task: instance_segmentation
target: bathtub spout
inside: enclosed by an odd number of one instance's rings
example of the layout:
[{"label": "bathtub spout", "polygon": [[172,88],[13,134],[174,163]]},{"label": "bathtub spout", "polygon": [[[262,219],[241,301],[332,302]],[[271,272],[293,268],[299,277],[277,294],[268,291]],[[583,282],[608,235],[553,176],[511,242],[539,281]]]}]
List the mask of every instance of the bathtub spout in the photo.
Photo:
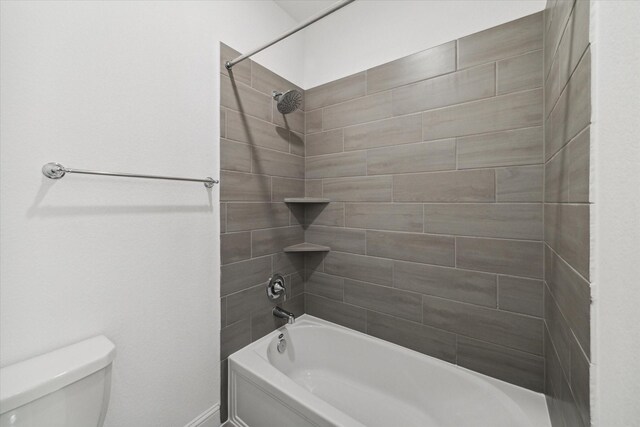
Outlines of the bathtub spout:
[{"label": "bathtub spout", "polygon": [[277,306],[273,308],[272,312],[275,317],[285,319],[287,320],[288,324],[293,324],[295,321],[295,315],[292,313]]}]

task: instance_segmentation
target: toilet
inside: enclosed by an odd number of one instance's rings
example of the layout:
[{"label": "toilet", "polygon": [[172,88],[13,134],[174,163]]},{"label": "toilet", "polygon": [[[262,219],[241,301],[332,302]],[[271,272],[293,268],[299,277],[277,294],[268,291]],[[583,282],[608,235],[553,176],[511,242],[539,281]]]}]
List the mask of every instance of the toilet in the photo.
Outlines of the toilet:
[{"label": "toilet", "polygon": [[98,336],[0,369],[0,427],[101,427],[104,421],[110,396],[111,368],[115,355],[115,345],[104,336]]}]

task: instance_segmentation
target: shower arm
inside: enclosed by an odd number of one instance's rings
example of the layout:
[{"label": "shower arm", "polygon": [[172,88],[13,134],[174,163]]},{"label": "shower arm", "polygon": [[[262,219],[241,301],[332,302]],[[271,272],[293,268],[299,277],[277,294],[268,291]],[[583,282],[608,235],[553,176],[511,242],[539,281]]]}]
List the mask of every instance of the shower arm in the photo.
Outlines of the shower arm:
[{"label": "shower arm", "polygon": [[233,66],[271,46],[303,29],[321,19],[349,4],[356,0],[340,0],[327,9],[312,17],[273,40],[255,49],[232,60],[224,62],[226,69],[231,70]]}]

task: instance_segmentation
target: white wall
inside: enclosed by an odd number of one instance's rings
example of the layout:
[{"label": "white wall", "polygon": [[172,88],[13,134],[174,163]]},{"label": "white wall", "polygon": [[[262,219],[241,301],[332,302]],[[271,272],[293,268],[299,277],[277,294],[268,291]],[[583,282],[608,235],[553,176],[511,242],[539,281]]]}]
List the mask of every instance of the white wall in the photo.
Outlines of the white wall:
[{"label": "white wall", "polygon": [[310,88],[405,56],[539,11],[544,9],[546,0],[495,1],[461,0],[404,1],[390,0],[358,0],[304,30],[305,40],[304,88]]},{"label": "white wall", "polygon": [[[102,333],[118,345],[107,427],[182,426],[219,401],[219,232],[218,187],[209,192],[200,184],[69,175],[56,183],[41,176],[40,167],[51,160],[71,167],[199,177],[219,176],[218,40],[242,50],[264,42],[292,26],[294,21],[272,2],[2,2],[0,46],[1,136],[0,357],[2,366]],[[298,83],[302,83],[302,36],[272,48],[259,61]]]},{"label": "white wall", "polygon": [[592,372],[591,379],[593,423],[597,426],[637,426],[640,419],[640,366],[637,359],[640,354],[640,235],[640,107],[638,70],[640,70],[640,36],[637,30],[640,19],[640,2],[622,1],[591,1],[592,43],[592,98],[593,111],[592,142],[592,173],[596,208],[592,210],[592,238],[594,319],[592,323],[593,345],[592,354],[595,368]]}]

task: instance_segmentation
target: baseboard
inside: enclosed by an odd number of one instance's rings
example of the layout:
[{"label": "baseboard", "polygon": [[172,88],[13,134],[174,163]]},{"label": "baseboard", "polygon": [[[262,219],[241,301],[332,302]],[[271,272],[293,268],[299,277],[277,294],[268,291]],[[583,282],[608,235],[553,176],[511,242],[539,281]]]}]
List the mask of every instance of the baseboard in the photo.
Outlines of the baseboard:
[{"label": "baseboard", "polygon": [[190,422],[185,425],[185,427],[220,427],[220,404],[218,403],[213,406],[209,408],[195,418]]}]

